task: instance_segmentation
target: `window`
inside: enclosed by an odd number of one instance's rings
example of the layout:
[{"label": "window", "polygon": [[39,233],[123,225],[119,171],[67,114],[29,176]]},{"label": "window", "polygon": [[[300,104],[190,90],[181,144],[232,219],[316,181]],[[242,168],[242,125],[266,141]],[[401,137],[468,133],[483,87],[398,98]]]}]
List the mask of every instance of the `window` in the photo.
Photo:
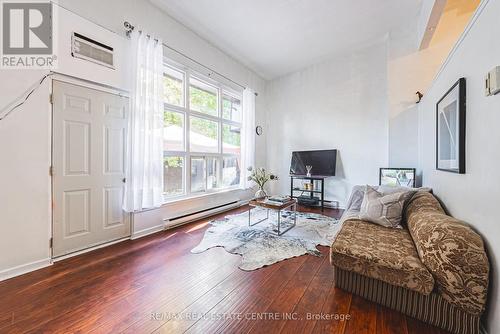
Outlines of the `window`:
[{"label": "window", "polygon": [[164,151],[184,151],[184,116],[182,113],[168,110],[164,110],[164,133],[163,137],[164,141]]},{"label": "window", "polygon": [[241,122],[241,102],[239,98],[237,98],[230,96],[226,94],[223,94],[222,102],[223,118],[237,122]]},{"label": "window", "polygon": [[165,169],[164,174],[164,190],[167,196],[174,196],[183,194],[184,190],[183,174],[184,168],[184,157],[176,156],[164,156],[164,165]]},{"label": "window", "polygon": [[199,157],[191,156],[191,193],[202,192],[206,190],[205,182],[206,184],[206,178],[205,157]]},{"label": "window", "polygon": [[223,134],[222,132],[223,139],[223,152],[229,154],[240,155],[240,146],[241,128],[238,126],[223,124]]},{"label": "window", "polygon": [[218,122],[202,118],[191,116],[190,119],[190,131],[189,135],[190,141],[190,151],[193,152],[216,153],[219,151],[218,145],[219,141],[218,139],[219,135],[219,126]]},{"label": "window", "polygon": [[211,85],[202,82],[202,81],[192,78],[190,78],[190,85],[189,94],[190,106],[192,110],[197,111],[208,114],[213,116],[217,116],[218,112],[218,93],[217,88]]},{"label": "window", "polygon": [[241,94],[211,79],[208,79],[189,70],[167,64],[165,66],[164,81],[164,190],[166,198],[179,197],[215,192],[225,189],[238,186],[240,182],[241,123],[242,117]]},{"label": "window", "polygon": [[170,67],[165,67],[164,78],[164,99],[166,103],[177,106],[184,106],[184,74]]}]

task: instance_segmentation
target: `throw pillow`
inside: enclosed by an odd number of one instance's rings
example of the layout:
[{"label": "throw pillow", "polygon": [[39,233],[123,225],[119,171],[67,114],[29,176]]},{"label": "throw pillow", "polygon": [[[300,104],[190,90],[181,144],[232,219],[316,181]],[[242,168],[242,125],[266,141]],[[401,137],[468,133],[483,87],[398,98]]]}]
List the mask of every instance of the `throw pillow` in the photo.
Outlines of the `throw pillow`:
[{"label": "throw pillow", "polygon": [[388,194],[384,195],[372,187],[366,186],[365,194],[361,206],[360,215],[360,219],[383,226],[393,228],[401,228],[401,225],[404,207],[407,200],[412,197],[415,191],[406,191]]},{"label": "throw pillow", "polygon": [[395,186],[382,185],[375,188],[377,191],[385,195],[394,193],[410,191],[417,191],[432,192],[432,189],[427,187],[413,188],[411,187]]}]

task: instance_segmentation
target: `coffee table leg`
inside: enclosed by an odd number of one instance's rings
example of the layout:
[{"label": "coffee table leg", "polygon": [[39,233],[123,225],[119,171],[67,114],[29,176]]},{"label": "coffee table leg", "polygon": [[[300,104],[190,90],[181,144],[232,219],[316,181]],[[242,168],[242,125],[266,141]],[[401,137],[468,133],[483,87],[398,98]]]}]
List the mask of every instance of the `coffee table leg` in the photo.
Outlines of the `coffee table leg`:
[{"label": "coffee table leg", "polygon": [[267,209],[267,214],[266,218],[264,218],[252,224],[251,221],[251,215],[252,207],[250,207],[248,213],[248,227],[253,226],[258,224],[269,219],[269,209]]},{"label": "coffee table leg", "polygon": [[294,228],[296,226],[297,218],[297,204],[294,204],[293,208],[294,214],[294,226],[293,224]]},{"label": "coffee table leg", "polygon": [[277,226],[278,232],[278,236],[282,235],[280,233],[281,217],[281,210],[279,210],[277,211],[278,217],[278,228]]},{"label": "coffee table leg", "polygon": [[[278,211],[278,236],[280,236],[284,234],[296,226],[297,216],[297,205],[295,204],[289,207],[287,207],[293,211],[293,221],[294,221],[293,225],[292,225],[282,232],[281,231],[280,227],[281,223],[281,210]],[[292,214],[292,212],[289,213]]]}]

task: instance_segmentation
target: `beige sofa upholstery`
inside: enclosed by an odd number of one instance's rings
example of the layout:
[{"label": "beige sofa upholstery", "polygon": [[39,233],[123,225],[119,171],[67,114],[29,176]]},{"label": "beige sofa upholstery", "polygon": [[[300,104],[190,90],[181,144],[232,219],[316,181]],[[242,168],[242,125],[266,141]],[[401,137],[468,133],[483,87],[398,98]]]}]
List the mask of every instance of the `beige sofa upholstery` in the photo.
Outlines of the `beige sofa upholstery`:
[{"label": "beige sofa upholstery", "polygon": [[331,248],[331,263],[340,268],[381,280],[387,283],[403,287],[427,295],[434,289],[434,278],[420,260],[411,237],[407,230],[401,229],[388,228],[359,220],[351,220],[345,223],[336,241]]},{"label": "beige sofa upholstery", "polygon": [[471,314],[480,315],[484,310],[488,288],[489,263],[484,248],[482,238],[469,227],[452,217],[446,215],[438,201],[430,193],[418,193],[407,208],[408,228],[413,239],[420,258],[425,266],[429,269],[436,281],[436,290],[445,300]]},{"label": "beige sofa upholstery", "polygon": [[447,215],[435,197],[427,191],[418,191],[406,205],[404,215],[408,224],[402,229],[395,229],[384,227],[360,220],[353,212],[347,212],[347,218],[343,218],[343,226],[331,248],[330,259],[335,271],[336,286],[419,319],[457,334],[479,333],[480,317],[484,310],[488,287],[489,264],[481,237],[465,224]]}]

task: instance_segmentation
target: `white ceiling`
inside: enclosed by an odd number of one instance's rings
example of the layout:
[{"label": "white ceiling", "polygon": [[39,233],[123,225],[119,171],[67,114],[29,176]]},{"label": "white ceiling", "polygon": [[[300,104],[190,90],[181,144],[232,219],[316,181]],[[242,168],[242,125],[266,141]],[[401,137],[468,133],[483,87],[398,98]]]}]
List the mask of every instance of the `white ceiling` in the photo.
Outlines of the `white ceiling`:
[{"label": "white ceiling", "polygon": [[421,0],[187,0],[149,0],[163,10],[217,47],[247,66],[266,79],[271,79],[300,69],[320,61],[331,55],[348,52],[381,38],[392,29],[417,17],[420,11]]}]

